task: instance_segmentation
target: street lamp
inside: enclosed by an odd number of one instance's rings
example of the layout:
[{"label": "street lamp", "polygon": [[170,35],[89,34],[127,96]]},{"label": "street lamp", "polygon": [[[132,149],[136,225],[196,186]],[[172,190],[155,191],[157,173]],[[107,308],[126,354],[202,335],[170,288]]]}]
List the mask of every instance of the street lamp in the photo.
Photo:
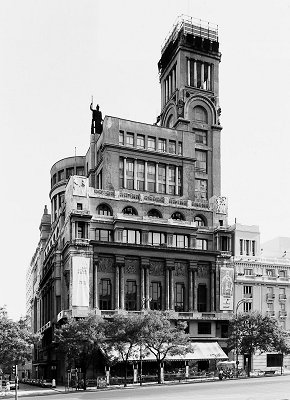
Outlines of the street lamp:
[{"label": "street lamp", "polygon": [[[235,339],[235,343],[236,361],[236,378],[238,378],[238,367],[239,363],[238,356],[239,356],[238,351],[238,340],[237,329],[236,330]],[[242,299],[237,302],[235,310],[235,317],[237,320],[237,315],[239,306],[244,303],[248,303],[252,302],[252,299],[250,298],[244,298],[246,299]],[[237,328],[237,326],[235,327]]]}]

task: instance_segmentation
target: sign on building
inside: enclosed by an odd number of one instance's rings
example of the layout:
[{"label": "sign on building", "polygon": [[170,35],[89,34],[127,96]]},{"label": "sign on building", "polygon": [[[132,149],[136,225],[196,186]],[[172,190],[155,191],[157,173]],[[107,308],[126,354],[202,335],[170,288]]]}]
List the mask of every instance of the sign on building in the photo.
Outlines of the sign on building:
[{"label": "sign on building", "polygon": [[228,311],[232,311],[233,309],[233,300],[234,278],[234,270],[233,268],[221,267],[220,272],[220,309],[223,310]]},{"label": "sign on building", "polygon": [[72,259],[72,306],[87,307],[89,306],[89,271],[90,259],[85,257],[75,256]]}]

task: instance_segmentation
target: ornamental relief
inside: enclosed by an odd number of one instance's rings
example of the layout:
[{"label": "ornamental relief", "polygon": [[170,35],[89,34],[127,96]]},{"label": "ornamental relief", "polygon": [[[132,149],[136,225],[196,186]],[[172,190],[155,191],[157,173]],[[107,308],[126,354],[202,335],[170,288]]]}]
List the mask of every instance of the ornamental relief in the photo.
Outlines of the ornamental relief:
[{"label": "ornamental relief", "polygon": [[114,258],[108,257],[101,257],[99,258],[98,267],[98,272],[114,273]]},{"label": "ornamental relief", "polygon": [[197,276],[201,278],[205,278],[209,277],[209,267],[206,265],[198,265],[197,270]]},{"label": "ornamental relief", "polygon": [[184,262],[175,262],[175,275],[178,276],[185,276],[185,273],[187,264]]},{"label": "ornamental relief", "polygon": [[150,259],[150,275],[159,276],[163,276],[165,274],[164,269],[164,262],[162,261],[151,261]]},{"label": "ornamental relief", "polygon": [[139,265],[139,260],[135,259],[125,259],[125,273],[128,274],[137,274]]}]

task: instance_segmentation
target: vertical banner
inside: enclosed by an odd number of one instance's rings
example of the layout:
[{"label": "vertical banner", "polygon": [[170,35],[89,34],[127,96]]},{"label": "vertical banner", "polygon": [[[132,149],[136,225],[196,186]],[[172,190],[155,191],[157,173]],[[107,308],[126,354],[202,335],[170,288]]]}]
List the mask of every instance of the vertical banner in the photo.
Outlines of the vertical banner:
[{"label": "vertical banner", "polygon": [[225,310],[232,311],[233,309],[233,300],[234,278],[234,270],[233,268],[221,267],[220,270],[220,308],[221,310]]},{"label": "vertical banner", "polygon": [[80,306],[89,307],[89,272],[90,258],[76,256],[72,258],[72,306]]}]

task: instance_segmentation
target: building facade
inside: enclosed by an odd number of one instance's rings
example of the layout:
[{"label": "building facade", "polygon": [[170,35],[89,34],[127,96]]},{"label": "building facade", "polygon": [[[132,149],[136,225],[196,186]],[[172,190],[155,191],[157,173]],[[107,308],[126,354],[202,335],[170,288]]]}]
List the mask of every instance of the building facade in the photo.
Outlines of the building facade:
[{"label": "building facade", "polygon": [[[257,311],[276,318],[281,326],[290,333],[290,260],[282,256],[284,252],[280,252],[281,257],[262,257],[260,251],[260,234],[258,226],[248,226],[236,223],[233,227],[234,231],[233,238],[234,264],[235,272],[235,284],[234,307],[235,313]],[[267,370],[267,368],[280,370],[280,365],[281,359],[279,354],[272,352],[271,353],[255,354],[252,360],[248,360],[246,356],[240,356],[241,365],[245,365],[250,361],[252,370],[258,369]],[[283,362],[283,367],[290,368],[290,356],[285,356]]]},{"label": "building facade", "polygon": [[103,122],[102,133],[91,133],[89,147],[86,156],[68,158],[56,162],[51,170],[51,223],[49,236],[43,248],[37,286],[33,292],[32,322],[35,330],[43,334],[42,343],[35,353],[33,362],[35,376],[63,380],[65,373],[64,361],[56,351],[53,338],[54,328],[68,317],[85,317],[92,311],[107,318],[122,310],[129,312],[143,312],[147,310],[172,310],[173,320],[187,320],[189,335],[196,341],[218,342],[225,349],[228,323],[233,307],[233,270],[231,260],[232,232],[228,225],[227,212],[227,198],[221,195],[220,140],[221,136],[218,69],[221,57],[216,27],[194,23],[192,19],[180,18],[163,46],[159,66],[161,89],[161,113],[157,123],[152,125],[106,116]]}]

